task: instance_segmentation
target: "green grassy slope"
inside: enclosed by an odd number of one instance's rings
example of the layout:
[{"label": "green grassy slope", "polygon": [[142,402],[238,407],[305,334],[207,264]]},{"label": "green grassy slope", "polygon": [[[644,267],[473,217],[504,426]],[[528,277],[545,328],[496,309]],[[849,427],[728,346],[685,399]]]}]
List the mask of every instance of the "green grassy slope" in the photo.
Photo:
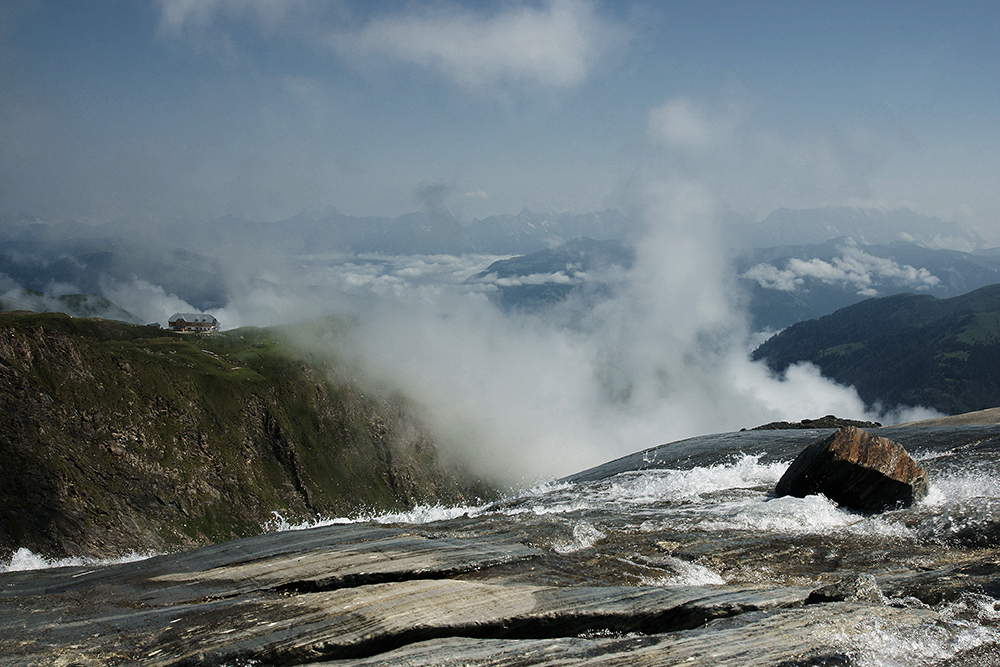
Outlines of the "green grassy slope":
[{"label": "green grassy slope", "polygon": [[345,378],[334,362],[299,350],[280,330],[248,328],[210,335],[182,334],[106,320],[73,318],[60,314],[0,313],[0,554],[24,546],[40,553],[109,555],[130,549],[171,549],[257,533],[275,510],[290,520],[403,508],[422,502],[465,502],[490,491],[463,472],[441,466],[435,446],[400,397],[375,397]]},{"label": "green grassy slope", "polygon": [[780,373],[796,362],[808,361],[817,365],[824,375],[844,384],[853,385],[868,404],[923,405],[950,415],[1000,406],[1000,285],[991,285],[957,297],[941,299],[926,295],[902,294],[863,302],[818,319],[795,324],[761,345],[754,353],[754,358],[766,360],[771,369]]}]

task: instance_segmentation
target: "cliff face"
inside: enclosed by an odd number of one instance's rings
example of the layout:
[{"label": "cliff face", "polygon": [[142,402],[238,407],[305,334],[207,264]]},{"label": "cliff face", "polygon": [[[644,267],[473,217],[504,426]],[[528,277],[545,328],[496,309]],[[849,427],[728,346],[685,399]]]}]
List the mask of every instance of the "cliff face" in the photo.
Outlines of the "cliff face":
[{"label": "cliff face", "polygon": [[5,313],[0,316],[0,554],[23,546],[41,554],[110,556],[126,550],[167,550],[255,534],[276,510],[289,520],[343,515],[364,510],[404,509],[420,502],[465,502],[489,491],[461,472],[442,466],[435,445],[399,398],[372,397],[341,375],[335,365],[302,352],[273,329],[245,329],[205,336],[175,334],[153,328],[52,314]]}]

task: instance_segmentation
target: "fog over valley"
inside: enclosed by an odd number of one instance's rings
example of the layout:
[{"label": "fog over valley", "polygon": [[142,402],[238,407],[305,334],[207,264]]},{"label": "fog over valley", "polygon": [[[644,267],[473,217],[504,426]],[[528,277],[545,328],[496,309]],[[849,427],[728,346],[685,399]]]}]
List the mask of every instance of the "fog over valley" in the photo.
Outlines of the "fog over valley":
[{"label": "fog over valley", "polygon": [[870,404],[802,362],[777,375],[749,355],[770,334],[869,298],[911,292],[949,298],[999,281],[996,102],[994,37],[969,4],[952,11],[792,5],[753,8],[734,2],[679,4],[589,1],[384,3],[229,0],[58,4],[15,0],[0,15],[0,301],[5,309],[69,312],[164,326],[172,313],[211,313],[227,328],[279,326],[334,317],[340,334],[302,341],[351,368],[374,391],[401,390],[415,401],[442,447],[485,473],[515,483],[569,473],[673,439],[827,415],[894,423],[937,415],[927,406]]},{"label": "fog over valley", "polygon": [[[401,389],[416,401],[446,448],[472,461],[486,473],[514,481],[566,474],[639,449],[679,438],[825,414],[893,422],[935,415],[921,406],[865,406],[854,391],[824,378],[809,364],[793,367],[779,379],[748,355],[767,333],[752,328],[748,307],[749,283],[783,294],[809,276],[840,285],[856,301],[871,295],[889,277],[898,291],[930,289],[939,284],[927,270],[868,255],[856,243],[844,241],[835,259],[790,260],[790,269],[759,262],[739,275],[733,249],[723,250],[725,230],[708,189],[698,182],[668,181],[650,192],[649,207],[637,215],[626,239],[612,247],[630,249],[578,270],[590,256],[581,246],[551,238],[554,249],[524,254],[518,278],[501,277],[487,268],[512,256],[475,253],[446,254],[306,253],[300,239],[282,239],[297,251],[246,243],[249,233],[232,227],[233,245],[199,243],[200,253],[132,245],[145,260],[141,269],[128,263],[133,250],[122,253],[112,238],[80,253],[43,257],[45,246],[58,240],[7,243],[22,253],[8,255],[9,265],[47,298],[95,291],[142,322],[161,323],[174,312],[211,312],[227,328],[282,325],[333,316],[346,325],[347,336],[303,341],[352,366],[375,388]],[[573,288],[553,299],[503,304],[501,290],[523,286]],[[60,262],[100,263],[83,271],[94,282],[81,285],[54,274]],[[7,274],[4,297],[14,307],[44,310],[25,303],[23,287]],[[528,259],[543,262],[562,247],[572,250],[539,273]],[[157,275],[173,256],[191,269],[178,274]]]}]

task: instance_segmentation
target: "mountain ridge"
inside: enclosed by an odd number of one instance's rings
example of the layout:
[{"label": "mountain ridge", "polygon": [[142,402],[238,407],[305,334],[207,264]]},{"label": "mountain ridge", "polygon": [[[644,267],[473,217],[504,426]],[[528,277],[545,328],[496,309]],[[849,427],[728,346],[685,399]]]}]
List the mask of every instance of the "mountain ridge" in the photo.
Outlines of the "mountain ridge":
[{"label": "mountain ridge", "polygon": [[[471,501],[492,491],[455,463],[443,463],[433,440],[402,396],[380,396],[355,382],[344,367],[294,344],[291,330],[246,328],[213,335],[183,334],[107,320],[72,318],[63,314],[0,313],[0,517],[0,553],[24,547],[45,555],[115,556],[130,550],[173,550],[258,533],[276,512],[293,522],[374,511],[403,510],[422,503]],[[315,325],[336,338],[334,324]]]},{"label": "mountain ridge", "polygon": [[931,295],[901,294],[863,301],[820,318],[796,323],[766,341],[753,352],[752,359],[765,361],[773,373],[781,374],[792,364],[806,362],[814,363],[824,375],[840,383],[854,386],[867,405],[888,407],[902,405],[930,407],[946,414],[967,413],[1000,405],[1000,382],[993,371],[1000,366],[1000,283],[942,300]]}]

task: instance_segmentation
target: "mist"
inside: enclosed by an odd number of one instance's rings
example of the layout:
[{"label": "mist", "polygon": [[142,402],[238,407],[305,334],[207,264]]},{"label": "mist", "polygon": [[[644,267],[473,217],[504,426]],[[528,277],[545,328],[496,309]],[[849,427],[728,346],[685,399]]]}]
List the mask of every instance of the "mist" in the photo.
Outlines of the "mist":
[{"label": "mist", "polygon": [[[629,241],[635,257],[630,267],[612,266],[531,275],[519,280],[531,284],[593,281],[608,287],[595,299],[586,290],[542,309],[505,309],[494,296],[506,283],[494,275],[482,278],[483,269],[504,256],[482,254],[388,255],[341,252],[313,254],[236,243],[224,248],[204,247],[216,264],[203,277],[224,284],[225,302],[210,310],[226,329],[336,319],[335,331],[298,342],[328,357],[372,391],[398,392],[406,396],[436,437],[444,457],[454,457],[485,476],[515,485],[566,475],[645,448],[691,436],[737,430],[779,420],[795,421],[827,415],[892,423],[932,416],[931,410],[897,405],[870,411],[852,388],[836,385],[811,365],[792,366],[779,378],[749,356],[762,334],[749,328],[745,299],[729,246],[725,203],[706,181],[667,176],[644,185],[636,224]],[[171,312],[196,312],[202,308],[150,279],[125,279],[102,278],[100,293],[141,321],[165,323]],[[864,287],[868,276],[894,276],[925,283],[930,279],[914,268],[881,261],[850,245],[838,261],[796,265],[778,278],[794,286],[799,276],[819,276]],[[55,295],[75,293],[74,284],[51,285]],[[18,287],[8,280],[3,290],[10,293]]]},{"label": "mist", "polygon": [[[891,422],[928,415],[919,408],[889,406],[871,414],[853,389],[826,381],[813,366],[794,366],[779,378],[748,357],[762,333],[751,330],[732,254],[746,238],[727,225],[762,220],[774,210],[842,206],[905,210],[967,224],[995,237],[1000,206],[992,179],[999,154],[992,118],[997,49],[983,10],[904,14],[891,7],[785,6],[747,11],[741,3],[613,3],[596,0],[400,3],[155,0],[136,4],[19,3],[19,11],[0,10],[0,79],[8,93],[0,98],[0,216],[38,215],[92,224],[122,242],[110,251],[73,237],[52,259],[107,251],[106,269],[65,270],[53,284],[31,283],[13,254],[3,269],[21,277],[0,282],[0,293],[28,302],[26,288],[56,296],[97,291],[140,321],[165,323],[170,313],[209,310],[226,328],[279,325],[333,316],[348,324],[339,337],[306,342],[356,370],[374,389],[402,391],[415,403],[446,452],[489,474],[516,482],[565,474],[677,438],[826,415]],[[498,257],[462,236],[471,220],[501,217],[494,228],[555,243],[575,237],[548,232],[541,217],[516,215],[523,209],[558,212],[627,211],[634,264],[602,274],[567,270],[502,280],[473,279]],[[885,283],[930,292],[939,276],[846,245],[835,259],[744,266],[743,279],[792,293],[819,281],[868,296]],[[523,285],[601,283],[601,298],[571,298],[538,311],[504,310],[492,296],[517,280]],[[391,241],[408,217],[409,249],[446,255],[367,255],[349,242],[374,228]],[[46,231],[27,227],[9,246],[29,255]],[[350,230],[323,235],[335,222],[328,209],[353,217]],[[944,247],[969,241],[950,233],[936,239]],[[386,216],[381,228],[364,216]]]},{"label": "mist", "polygon": [[533,312],[503,310],[489,297],[497,285],[469,279],[498,258],[486,255],[349,255],[303,256],[233,272],[234,297],[215,314],[226,327],[274,324],[333,315],[350,324],[343,335],[299,341],[347,365],[374,390],[401,392],[409,398],[435,435],[445,456],[455,456],[481,474],[516,484],[565,475],[655,445],[695,435],[736,430],[778,420],[796,421],[831,414],[846,418],[895,422],[932,416],[932,411],[904,406],[879,413],[870,412],[852,388],[836,385],[811,365],[792,366],[781,378],[748,357],[760,334],[749,329],[736,274],[725,252],[718,203],[705,183],[668,178],[647,187],[641,229],[634,240],[636,260],[630,271],[610,274],[611,297],[595,303],[571,298],[550,308]]}]

